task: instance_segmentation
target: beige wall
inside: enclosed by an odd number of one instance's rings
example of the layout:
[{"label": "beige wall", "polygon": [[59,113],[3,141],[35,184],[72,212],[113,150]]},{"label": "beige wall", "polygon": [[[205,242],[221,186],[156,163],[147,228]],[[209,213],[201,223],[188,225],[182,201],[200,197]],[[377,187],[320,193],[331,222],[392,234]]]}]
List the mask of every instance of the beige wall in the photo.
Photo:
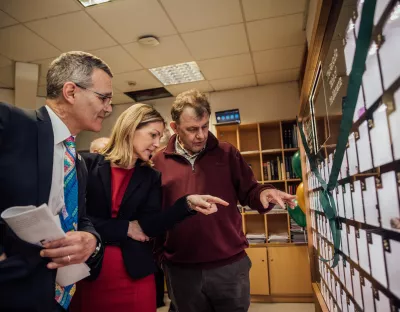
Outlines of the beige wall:
[{"label": "beige wall", "polygon": [[0,89],[0,102],[3,102],[14,105],[14,90],[10,89]]},{"label": "beige wall", "polygon": [[[298,82],[290,82],[284,83],[225,91],[213,92],[208,95],[213,113],[212,114],[211,123],[215,124],[215,112],[217,111],[235,108],[239,108],[241,116],[242,124],[287,119],[294,119],[298,108],[299,96]],[[113,124],[121,113],[132,104],[123,104],[114,106],[112,115],[104,121],[102,132],[96,133],[84,132],[77,136],[77,146],[78,150],[85,150],[89,148],[90,142],[96,138],[104,136],[109,136]],[[170,109],[174,98],[163,99],[145,102],[154,106],[164,117],[169,124],[170,119]],[[213,125],[210,130],[215,133],[215,128]]]},{"label": "beige wall", "polygon": [[[12,89],[1,89],[0,87],[0,102],[4,102],[13,105],[15,105],[15,99],[14,90]],[[45,97],[36,97],[35,109],[36,108],[38,108],[44,105],[45,105]]]}]

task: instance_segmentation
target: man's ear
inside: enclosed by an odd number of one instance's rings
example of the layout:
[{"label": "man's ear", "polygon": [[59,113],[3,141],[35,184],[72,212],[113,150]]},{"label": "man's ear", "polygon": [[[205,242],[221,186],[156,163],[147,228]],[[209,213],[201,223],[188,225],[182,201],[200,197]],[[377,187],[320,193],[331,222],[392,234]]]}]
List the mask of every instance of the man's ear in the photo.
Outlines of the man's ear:
[{"label": "man's ear", "polygon": [[66,82],[64,85],[62,90],[63,96],[68,103],[74,103],[75,101],[75,95],[76,87],[74,83],[70,82]]},{"label": "man's ear", "polygon": [[177,123],[175,121],[171,121],[170,124],[171,129],[172,129],[175,134],[179,134],[177,132]]}]

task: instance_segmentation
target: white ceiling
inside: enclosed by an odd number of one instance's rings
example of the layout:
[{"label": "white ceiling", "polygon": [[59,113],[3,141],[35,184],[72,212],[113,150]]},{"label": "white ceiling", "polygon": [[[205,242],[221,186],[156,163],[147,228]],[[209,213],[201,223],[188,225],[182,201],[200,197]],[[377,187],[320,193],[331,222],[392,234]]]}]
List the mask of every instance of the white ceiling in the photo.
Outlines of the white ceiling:
[{"label": "white ceiling", "polygon": [[[14,61],[30,62],[40,64],[40,77],[37,95],[45,96],[46,73],[50,62],[61,53],[72,50],[81,50],[90,52],[104,59],[110,66],[114,74],[113,84],[115,93],[113,103],[125,103],[131,100],[123,92],[163,86],[148,70],[150,68],[196,60],[206,80],[204,81],[165,87],[174,95],[190,88],[197,88],[205,92],[211,92],[274,83],[298,80],[305,47],[305,21],[306,0],[118,0],[84,9],[76,0],[0,0],[0,87],[14,88]],[[159,38],[160,43],[157,47],[142,46],[136,41],[142,35],[153,35]],[[137,84],[133,86],[128,85],[128,81],[133,81]]]}]

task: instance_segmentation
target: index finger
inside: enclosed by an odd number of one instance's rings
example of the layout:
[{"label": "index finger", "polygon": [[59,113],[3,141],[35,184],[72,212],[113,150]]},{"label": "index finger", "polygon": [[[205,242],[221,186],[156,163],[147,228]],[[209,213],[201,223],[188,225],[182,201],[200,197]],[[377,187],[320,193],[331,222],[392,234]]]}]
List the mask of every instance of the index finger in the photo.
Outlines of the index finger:
[{"label": "index finger", "polygon": [[285,209],[286,207],[282,199],[279,195],[275,195],[275,194],[274,192],[272,196],[281,207],[281,208]]},{"label": "index finger", "polygon": [[221,199],[221,198],[209,195],[206,195],[207,200],[217,204],[220,204],[224,206],[229,206],[229,203]]},{"label": "index finger", "polygon": [[66,241],[66,237],[63,237],[63,238],[52,241],[44,244],[43,247],[45,247],[47,249],[53,249],[65,246],[66,245],[67,245]]}]

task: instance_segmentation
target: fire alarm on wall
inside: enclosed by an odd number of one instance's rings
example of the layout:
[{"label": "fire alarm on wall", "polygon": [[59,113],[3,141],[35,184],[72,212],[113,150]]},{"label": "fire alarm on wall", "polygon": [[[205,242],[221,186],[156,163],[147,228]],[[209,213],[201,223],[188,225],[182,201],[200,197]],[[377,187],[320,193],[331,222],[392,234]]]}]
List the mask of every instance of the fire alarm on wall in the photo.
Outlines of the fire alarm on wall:
[{"label": "fire alarm on wall", "polygon": [[152,46],[156,46],[160,43],[158,39],[154,36],[148,35],[150,36],[145,36],[139,37],[138,42],[143,45]]}]

